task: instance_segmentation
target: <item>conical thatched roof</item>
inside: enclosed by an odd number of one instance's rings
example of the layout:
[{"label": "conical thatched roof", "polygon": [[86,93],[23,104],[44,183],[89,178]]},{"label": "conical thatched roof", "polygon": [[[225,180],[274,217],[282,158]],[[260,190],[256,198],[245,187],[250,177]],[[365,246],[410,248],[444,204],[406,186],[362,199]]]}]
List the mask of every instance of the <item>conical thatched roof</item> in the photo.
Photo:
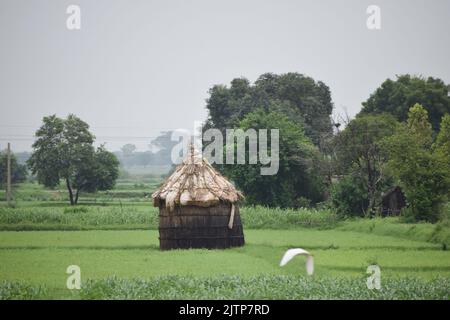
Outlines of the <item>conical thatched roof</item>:
[{"label": "conical thatched roof", "polygon": [[191,146],[190,151],[181,164],[177,167],[175,171],[163,184],[159,189],[152,194],[153,202],[154,206],[159,206],[161,201],[165,201],[165,206],[172,211],[176,204],[183,206],[192,205],[207,207],[212,206],[222,201],[234,203],[243,198],[243,196],[229,181],[213,168],[205,158],[196,150]]}]

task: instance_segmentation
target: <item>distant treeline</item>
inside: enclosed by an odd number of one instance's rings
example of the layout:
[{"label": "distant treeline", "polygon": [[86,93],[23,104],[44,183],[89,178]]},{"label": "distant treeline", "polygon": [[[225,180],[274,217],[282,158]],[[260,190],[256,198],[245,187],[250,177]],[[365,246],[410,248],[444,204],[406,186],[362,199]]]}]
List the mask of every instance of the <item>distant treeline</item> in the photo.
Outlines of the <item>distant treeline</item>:
[{"label": "distant treeline", "polygon": [[150,146],[152,150],[144,151],[137,151],[135,145],[131,144],[125,144],[120,151],[115,151],[114,153],[121,163],[121,166],[125,168],[139,166],[154,166],[169,165],[172,163],[171,158],[171,153],[172,147],[177,143],[171,140],[172,131],[166,131],[155,139],[151,141]]},{"label": "distant treeline", "polygon": [[[177,143],[172,141],[171,140],[171,131],[164,132],[150,143],[150,147],[156,151],[137,151],[135,145],[131,144],[126,144],[119,150],[113,152],[120,162],[120,165],[125,168],[140,166],[156,166],[171,165],[171,149]],[[32,152],[24,151],[22,152],[15,152],[14,154],[18,164],[22,165],[26,165],[27,160],[30,158]]]}]

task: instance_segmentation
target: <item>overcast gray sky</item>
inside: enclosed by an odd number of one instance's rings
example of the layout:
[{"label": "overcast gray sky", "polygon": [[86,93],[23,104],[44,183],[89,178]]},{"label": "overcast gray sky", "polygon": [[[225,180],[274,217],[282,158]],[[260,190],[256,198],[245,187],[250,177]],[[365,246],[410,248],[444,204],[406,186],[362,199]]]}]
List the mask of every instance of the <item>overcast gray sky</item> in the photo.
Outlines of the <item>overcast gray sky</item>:
[{"label": "overcast gray sky", "polygon": [[[351,116],[360,110],[362,102],[388,77],[394,78],[396,74],[409,73],[438,77],[450,84],[450,1],[334,0],[305,1],[295,0],[205,0],[125,1],[111,0],[97,1],[0,0],[0,149],[10,140],[15,151],[28,150],[32,142],[32,136],[43,116],[56,113],[59,117],[74,113],[90,124],[98,142],[106,142],[109,149],[115,150],[128,141],[145,150],[149,142],[161,130],[192,127],[194,121],[206,119],[205,101],[208,89],[215,84],[228,84],[233,78],[243,76],[253,81],[262,73],[299,72],[324,82],[330,87],[337,114],[345,108]],[[81,7],[81,30],[70,31],[66,27],[66,9],[71,3]],[[366,9],[371,3],[381,7],[381,30],[368,30],[366,26]]]}]

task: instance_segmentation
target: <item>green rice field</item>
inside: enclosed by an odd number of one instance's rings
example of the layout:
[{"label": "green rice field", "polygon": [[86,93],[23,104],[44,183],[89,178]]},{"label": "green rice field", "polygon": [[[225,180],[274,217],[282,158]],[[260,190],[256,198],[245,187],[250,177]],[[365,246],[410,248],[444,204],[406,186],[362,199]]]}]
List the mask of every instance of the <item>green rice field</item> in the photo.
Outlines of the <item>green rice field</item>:
[{"label": "green rice field", "polygon": [[[0,206],[0,299],[226,299],[450,299],[450,253],[447,249],[449,238],[448,228],[442,225],[401,223],[397,218],[363,220],[338,220],[331,211],[303,209],[295,210],[270,209],[262,207],[243,207],[242,214],[246,243],[245,247],[222,250],[186,250],[160,251],[157,227],[157,213],[146,196],[135,198],[137,188],[151,189],[151,184],[145,184],[127,189],[131,197],[107,198],[111,195],[97,194],[95,202],[93,195],[83,198],[80,206],[71,207],[61,198],[40,200],[32,199],[31,195],[16,188],[16,194],[26,194],[27,199],[18,199],[15,207]],[[285,250],[299,246],[314,254],[315,270],[313,277],[306,275],[304,257],[297,257],[282,268],[278,265]],[[66,286],[68,275],[65,270],[71,265],[78,265],[81,271],[82,290],[69,290]],[[366,288],[368,265],[379,265],[381,272],[381,290]],[[29,183],[22,187],[26,191],[34,188],[47,197],[49,192]],[[116,188],[126,193],[125,183]]]}]

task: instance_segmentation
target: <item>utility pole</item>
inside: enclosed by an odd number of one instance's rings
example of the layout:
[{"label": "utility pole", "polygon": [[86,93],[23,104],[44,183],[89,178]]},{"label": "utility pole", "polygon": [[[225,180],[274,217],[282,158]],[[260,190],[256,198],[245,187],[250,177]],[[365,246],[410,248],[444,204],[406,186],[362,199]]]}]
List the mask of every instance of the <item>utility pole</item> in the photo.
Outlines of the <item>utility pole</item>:
[{"label": "utility pole", "polygon": [[10,205],[11,199],[11,153],[10,144],[8,141],[7,148],[7,188],[6,193],[8,207]]}]

